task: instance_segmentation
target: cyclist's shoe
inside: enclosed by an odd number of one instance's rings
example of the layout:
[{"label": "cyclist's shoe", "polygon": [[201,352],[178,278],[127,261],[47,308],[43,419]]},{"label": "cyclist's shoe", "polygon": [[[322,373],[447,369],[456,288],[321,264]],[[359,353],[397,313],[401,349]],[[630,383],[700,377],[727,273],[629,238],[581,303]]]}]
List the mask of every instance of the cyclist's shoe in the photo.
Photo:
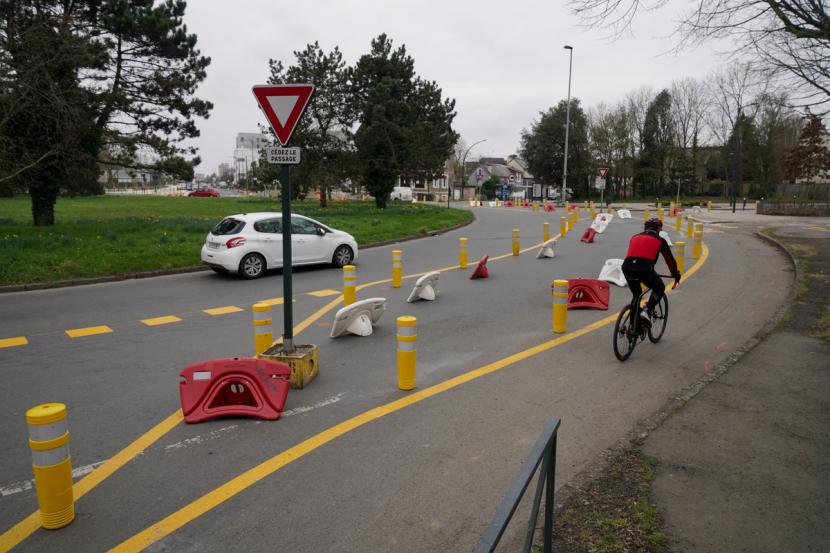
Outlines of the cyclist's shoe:
[{"label": "cyclist's shoe", "polygon": [[644,329],[648,329],[652,326],[652,321],[653,313],[648,313],[645,311],[640,311],[640,323]]}]

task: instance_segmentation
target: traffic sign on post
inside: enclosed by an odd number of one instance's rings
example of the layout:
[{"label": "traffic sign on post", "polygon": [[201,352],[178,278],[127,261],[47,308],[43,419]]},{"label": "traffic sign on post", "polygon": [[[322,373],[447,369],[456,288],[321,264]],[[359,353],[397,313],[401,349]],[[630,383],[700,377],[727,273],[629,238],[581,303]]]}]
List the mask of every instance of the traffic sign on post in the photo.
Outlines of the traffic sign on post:
[{"label": "traffic sign on post", "polygon": [[595,170],[601,179],[605,179],[607,176],[609,169],[606,167],[600,167]]},{"label": "traffic sign on post", "polygon": [[253,87],[253,92],[268,121],[282,146],[286,146],[306,108],[314,91],[314,84],[285,84],[283,85],[257,85]]},{"label": "traffic sign on post", "polygon": [[273,148],[268,153],[268,157],[276,159],[282,166],[282,172],[280,180],[282,196],[282,206],[283,296],[285,300],[283,312],[284,317],[283,350],[291,354],[294,350],[293,337],[293,300],[292,261],[290,164],[297,164],[300,160],[300,149],[286,147],[299,121],[306,109],[314,91],[313,84],[298,83],[277,85],[257,85],[253,87],[254,96],[283,148]]}]

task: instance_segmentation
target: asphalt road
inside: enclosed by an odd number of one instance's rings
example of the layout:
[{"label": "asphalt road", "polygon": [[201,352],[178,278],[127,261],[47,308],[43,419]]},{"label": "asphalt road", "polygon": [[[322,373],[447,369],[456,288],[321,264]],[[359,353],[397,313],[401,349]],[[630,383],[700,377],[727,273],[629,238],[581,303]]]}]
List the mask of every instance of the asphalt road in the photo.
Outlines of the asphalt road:
[{"label": "asphalt road", "polygon": [[[623,257],[628,238],[642,227],[638,213],[632,220],[615,219],[593,245],[578,241],[587,218],[557,244],[555,259],[536,260],[533,251],[490,261],[490,279],[469,281],[470,269],[442,272],[437,301],[406,304],[413,277],[397,290],[386,281],[359,291],[358,298],[387,297],[390,306],[371,337],[328,338],[334,307],[297,336],[295,342],[319,345],[321,374],[307,389],[290,391],[284,418],[275,422],[227,418],[196,425],[173,424],[123,466],[76,502],[77,520],[58,532],[35,531],[17,546],[18,551],[101,551],[123,544],[123,550],[174,551],[471,551],[544,425],[553,417],[561,418],[556,484],[565,484],[680,389],[697,380],[762,327],[787,296],[790,279],[787,263],[775,249],[739,229],[707,227],[708,260],[670,296],[670,321],[660,344],[642,343],[624,365],[613,357],[610,324],[559,342],[552,342],[550,282],[555,278],[596,277],[606,258]],[[107,460],[178,410],[178,373],[189,362],[252,354],[251,303],[282,296],[279,272],[252,282],[208,273],[191,274],[0,296],[0,339],[25,335],[28,345],[0,348],[4,400],[0,406],[0,475],[0,550],[12,527],[36,510],[24,415],[27,408],[50,400],[68,404],[73,466],[85,472]],[[555,235],[561,213],[532,213],[528,210],[481,208],[473,225],[435,237],[360,252],[358,284],[389,279],[392,248],[404,250],[404,275],[456,265],[458,236],[470,238],[470,259],[509,254],[511,228],[521,229],[524,249],[541,241],[542,221],[548,220]],[[295,273],[295,325],[339,298],[308,294],[341,288],[341,271],[319,267]],[[418,317],[417,391],[401,393],[396,386],[394,317],[405,313]],[[613,315],[629,300],[629,290],[613,286],[610,311],[569,311],[568,330],[572,332]],[[466,374],[471,380],[407,405],[371,410]],[[106,325],[112,332],[70,339],[66,330]],[[151,327],[141,321],[170,315],[182,320]],[[242,310],[212,316],[203,310],[232,306]],[[275,333],[281,329],[281,306],[274,307]]]}]

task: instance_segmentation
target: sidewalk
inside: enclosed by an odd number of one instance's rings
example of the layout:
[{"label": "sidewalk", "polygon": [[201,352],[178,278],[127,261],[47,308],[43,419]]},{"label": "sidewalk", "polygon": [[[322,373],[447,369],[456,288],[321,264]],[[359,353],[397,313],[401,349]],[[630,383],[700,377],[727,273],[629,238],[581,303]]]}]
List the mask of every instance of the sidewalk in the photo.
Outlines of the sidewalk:
[{"label": "sidewalk", "polygon": [[830,232],[809,230],[804,223],[781,226],[776,235],[798,257],[807,288],[774,332],[646,438],[642,450],[657,460],[651,498],[664,518],[669,550],[675,552],[825,552],[830,544],[830,340],[830,329],[821,326],[822,316],[830,326]]}]

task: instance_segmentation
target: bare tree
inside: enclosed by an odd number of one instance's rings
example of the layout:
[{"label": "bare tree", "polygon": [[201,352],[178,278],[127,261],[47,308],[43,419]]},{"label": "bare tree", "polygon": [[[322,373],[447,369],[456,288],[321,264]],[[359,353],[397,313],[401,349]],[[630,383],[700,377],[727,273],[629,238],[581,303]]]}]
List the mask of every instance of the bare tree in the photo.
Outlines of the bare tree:
[{"label": "bare tree", "polygon": [[[827,0],[698,0],[681,18],[677,28],[678,48],[693,47],[709,39],[729,37],[737,45],[731,55],[746,56],[761,62],[769,77],[775,78],[798,93],[797,99],[801,104],[830,110],[830,11]],[[602,25],[610,28],[617,34],[627,31],[639,12],[661,8],[669,4],[669,0],[572,0],[572,10],[591,26]]]},{"label": "bare tree", "polygon": [[728,65],[723,68],[712,73],[707,80],[708,92],[711,104],[706,117],[709,128],[719,144],[726,144],[737,120],[739,110],[752,117],[758,108],[757,99],[767,93],[768,83],[758,79],[758,75],[754,71],[751,63],[737,63]]},{"label": "bare tree", "polygon": [[672,117],[675,124],[675,135],[677,146],[683,149],[690,147],[695,138],[699,137],[706,113],[708,100],[704,83],[698,80],[688,77],[672,82],[670,89],[672,104]]}]

